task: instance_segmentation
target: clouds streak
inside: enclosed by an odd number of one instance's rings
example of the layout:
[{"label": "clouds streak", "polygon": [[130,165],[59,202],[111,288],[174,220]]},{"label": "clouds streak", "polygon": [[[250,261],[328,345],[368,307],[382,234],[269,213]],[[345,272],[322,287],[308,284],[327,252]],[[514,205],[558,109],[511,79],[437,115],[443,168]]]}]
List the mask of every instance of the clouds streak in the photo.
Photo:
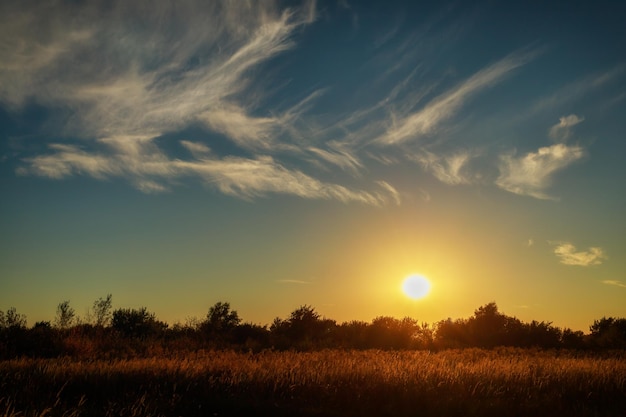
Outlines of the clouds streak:
[{"label": "clouds streak", "polygon": [[[75,3],[47,1],[33,5],[17,3],[0,5],[0,103],[16,112],[35,102],[54,113],[54,130],[45,132],[51,142],[22,157],[17,173],[59,179],[79,174],[98,178],[123,177],[143,192],[165,192],[186,177],[198,177],[222,193],[249,199],[273,193],[374,204],[400,204],[402,194],[389,181],[378,177],[378,167],[414,163],[446,185],[477,184],[487,178],[505,191],[541,199],[553,199],[546,191],[557,173],[586,154],[580,145],[568,145],[573,127],[585,119],[574,114],[562,117],[547,133],[555,143],[518,156],[515,151],[491,153],[461,141],[457,120],[478,95],[499,85],[541,54],[539,50],[519,49],[485,65],[443,76],[430,61],[437,47],[425,45],[425,38],[442,43],[453,42],[449,27],[441,37],[419,27],[405,37],[399,25],[374,46],[374,57],[394,57],[394,63],[369,62],[365,67],[382,69],[378,74],[363,81],[352,94],[368,98],[330,111],[319,102],[350,83],[343,80],[334,85],[307,84],[285,94],[278,85],[296,84],[300,74],[280,71],[295,68],[293,56],[303,33],[317,20],[316,2],[299,3],[299,7],[285,8],[274,2],[204,2],[186,1],[175,4],[144,2]],[[617,70],[593,81],[599,86],[622,74]],[[202,131],[195,136],[186,135],[193,128]],[[272,67],[279,56],[285,60]],[[419,183],[412,191],[419,194]]]},{"label": "clouds streak", "polygon": [[598,247],[591,247],[586,251],[578,251],[574,245],[568,242],[562,242],[557,244],[553,252],[559,257],[562,264],[574,266],[585,266],[600,265],[607,257],[602,249]]},{"label": "clouds streak", "polygon": [[626,288],[626,284],[618,280],[603,280],[602,283],[606,285],[609,285],[618,287],[622,288]]},{"label": "clouds streak", "polygon": [[583,157],[585,152],[578,146],[568,146],[561,143],[547,147],[540,148],[535,152],[530,152],[523,156],[517,157],[513,154],[501,155],[500,160],[500,174],[496,181],[497,186],[505,190],[520,195],[524,195],[542,199],[555,199],[544,191],[551,185],[554,174]]},{"label": "clouds streak", "polygon": [[[82,145],[51,144],[48,148],[50,153],[26,158],[17,172],[59,179],[74,175],[88,175],[95,178],[126,177],[143,192],[164,192],[176,180],[186,176],[197,176],[226,194],[248,199],[272,193],[292,194],[304,198],[336,199],[345,202],[354,201],[376,205],[398,200],[397,190],[381,181],[373,192],[356,191],[337,184],[326,183],[295,169],[288,169],[270,154],[283,151],[301,153],[307,151],[320,160],[356,174],[361,165],[357,158],[336,146],[333,151],[310,146],[305,150],[278,140],[284,133],[297,130],[294,124],[320,92],[315,92],[286,110],[258,115],[250,96],[250,71],[294,46],[291,37],[296,29],[315,20],[314,2],[305,4],[303,8],[279,10],[273,3],[186,3],[176,10],[160,5],[153,7],[139,2],[132,5],[117,3],[106,13],[90,7],[48,5],[50,16],[14,9],[11,14],[22,16],[21,23],[12,26],[15,36],[8,38],[1,52],[6,64],[0,67],[1,81],[11,80],[18,88],[2,87],[0,99],[14,106],[19,106],[30,97],[47,104],[69,106],[72,114],[64,128],[65,134],[76,135],[85,140]],[[180,143],[195,159],[186,161],[172,158],[156,145],[155,139],[165,133],[178,130],[194,123],[201,123],[214,132],[225,136],[239,147],[254,152],[254,157],[214,156],[208,145],[184,139]],[[27,35],[28,28],[46,19],[56,23],[46,35],[50,40],[41,47],[42,39]],[[145,28],[137,30],[132,26],[133,16],[144,13]],[[71,68],[66,74],[58,72],[59,67]]]},{"label": "clouds streak", "polygon": [[[250,82],[246,74],[253,68],[291,47],[290,36],[296,27],[315,20],[314,4],[308,4],[301,10],[279,10],[271,3],[186,3],[174,10],[164,6],[137,2],[132,5],[114,4],[108,13],[88,7],[49,4],[35,12],[17,9],[8,10],[4,18],[14,22],[3,42],[0,99],[19,108],[29,97],[46,104],[70,106],[73,112],[65,128],[66,133],[87,139],[82,146],[55,144],[48,146],[51,153],[27,158],[18,173],[28,173],[58,179],[73,175],[88,175],[100,179],[112,176],[127,176],[141,191],[164,191],[171,179],[192,174],[199,175],[227,194],[248,197],[274,192],[290,193],[307,198],[333,198],[378,203],[377,197],[319,181],[298,171],[288,170],[269,157],[206,159],[210,147],[193,141],[181,141],[182,145],[201,161],[184,162],[170,158],[154,144],[155,137],[197,121],[248,149],[267,149],[280,130],[296,118],[304,104],[298,104],[279,116],[252,116],[239,99]],[[147,28],[136,31],[130,24],[135,14],[141,14]],[[52,22],[46,33],[31,35],[29,30],[45,21]],[[70,68],[64,73],[58,71],[62,67]]]},{"label": "clouds streak", "polygon": [[200,144],[183,141],[184,146],[200,158],[192,161],[170,159],[158,150],[148,138],[111,138],[100,141],[115,151],[111,154],[96,154],[84,152],[76,146],[60,145],[50,145],[56,153],[36,157],[28,160],[29,165],[20,169],[19,173],[23,175],[32,174],[58,179],[79,174],[88,175],[100,179],[112,177],[128,177],[136,187],[145,192],[159,192],[168,190],[168,185],[177,179],[193,176],[199,177],[225,194],[246,199],[264,196],[271,193],[280,194],[290,194],[309,199],[334,199],[344,202],[357,202],[373,205],[382,205],[389,201],[398,202],[398,193],[392,186],[381,181],[379,185],[380,191],[372,192],[353,190],[340,185],[322,182],[298,170],[289,169],[268,156],[254,159],[237,157],[211,158],[207,147]]},{"label": "clouds streak", "polygon": [[431,172],[437,179],[446,184],[451,185],[469,184],[474,180],[466,167],[472,156],[469,152],[461,152],[447,156],[440,156],[425,150],[423,153],[411,157],[415,160],[427,171]]},{"label": "clouds streak", "polygon": [[506,75],[515,69],[523,65],[531,59],[534,54],[513,54],[479,71],[462,83],[433,99],[420,110],[406,114],[398,114],[392,111],[390,125],[386,132],[376,140],[381,143],[388,145],[400,143],[412,140],[418,140],[421,136],[432,134],[441,124],[454,116],[464,104],[469,99],[483,90],[492,86],[503,80]]},{"label": "clouds streak", "polygon": [[564,141],[570,138],[572,127],[584,121],[584,118],[581,118],[574,114],[568,116],[564,116],[560,118],[558,123],[551,127],[549,131],[549,137],[556,141]]}]

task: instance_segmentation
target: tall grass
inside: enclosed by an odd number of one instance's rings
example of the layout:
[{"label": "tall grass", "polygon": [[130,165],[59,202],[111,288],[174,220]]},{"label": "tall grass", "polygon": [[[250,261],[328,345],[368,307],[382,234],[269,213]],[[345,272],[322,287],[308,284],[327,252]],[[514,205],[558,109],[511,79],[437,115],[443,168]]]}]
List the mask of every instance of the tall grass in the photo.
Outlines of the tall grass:
[{"label": "tall grass", "polygon": [[0,362],[0,416],[170,416],[241,415],[360,416],[626,416],[626,358],[623,352],[599,357],[569,353],[506,349],[495,351],[468,349],[433,353],[418,351],[345,351],[333,350],[305,353],[268,351],[256,354],[227,351],[202,352],[181,356],[145,358],[122,360],[23,359]]}]

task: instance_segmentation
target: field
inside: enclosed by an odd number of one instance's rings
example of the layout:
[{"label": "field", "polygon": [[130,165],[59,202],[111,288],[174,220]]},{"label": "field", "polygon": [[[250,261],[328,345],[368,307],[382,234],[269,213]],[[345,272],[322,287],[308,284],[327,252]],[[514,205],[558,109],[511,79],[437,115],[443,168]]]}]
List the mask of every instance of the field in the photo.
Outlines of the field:
[{"label": "field", "polygon": [[17,359],[0,362],[0,416],[236,416],[241,415],[310,416],[626,416],[626,353],[620,352],[598,354],[555,351],[503,349],[493,351],[467,349],[436,352],[418,351],[330,350],[315,352],[282,352],[240,353],[232,351],[212,351],[148,358],[78,360],[70,358],[58,359]]}]

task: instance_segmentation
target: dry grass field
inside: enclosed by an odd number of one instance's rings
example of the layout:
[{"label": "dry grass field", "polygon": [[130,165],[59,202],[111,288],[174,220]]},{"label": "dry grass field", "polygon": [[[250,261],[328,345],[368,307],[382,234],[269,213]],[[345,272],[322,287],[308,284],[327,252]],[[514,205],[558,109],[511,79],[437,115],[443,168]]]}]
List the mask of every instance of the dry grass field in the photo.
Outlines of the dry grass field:
[{"label": "dry grass field", "polygon": [[0,417],[32,416],[228,416],[245,415],[304,416],[626,416],[626,355],[622,352],[595,356],[570,352],[503,349],[493,351],[466,349],[431,353],[423,351],[344,351],[239,353],[231,351],[209,351],[181,356],[103,360],[51,359],[19,359],[0,362]]}]

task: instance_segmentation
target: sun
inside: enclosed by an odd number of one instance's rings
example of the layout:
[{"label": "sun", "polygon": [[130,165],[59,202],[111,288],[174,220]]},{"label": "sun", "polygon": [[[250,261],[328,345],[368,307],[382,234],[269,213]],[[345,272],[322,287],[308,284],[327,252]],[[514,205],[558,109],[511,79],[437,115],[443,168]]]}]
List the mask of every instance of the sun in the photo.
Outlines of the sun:
[{"label": "sun", "polygon": [[403,281],[402,288],[406,296],[415,300],[424,298],[430,291],[431,285],[427,278],[423,277],[425,276],[415,274],[409,276]]}]

